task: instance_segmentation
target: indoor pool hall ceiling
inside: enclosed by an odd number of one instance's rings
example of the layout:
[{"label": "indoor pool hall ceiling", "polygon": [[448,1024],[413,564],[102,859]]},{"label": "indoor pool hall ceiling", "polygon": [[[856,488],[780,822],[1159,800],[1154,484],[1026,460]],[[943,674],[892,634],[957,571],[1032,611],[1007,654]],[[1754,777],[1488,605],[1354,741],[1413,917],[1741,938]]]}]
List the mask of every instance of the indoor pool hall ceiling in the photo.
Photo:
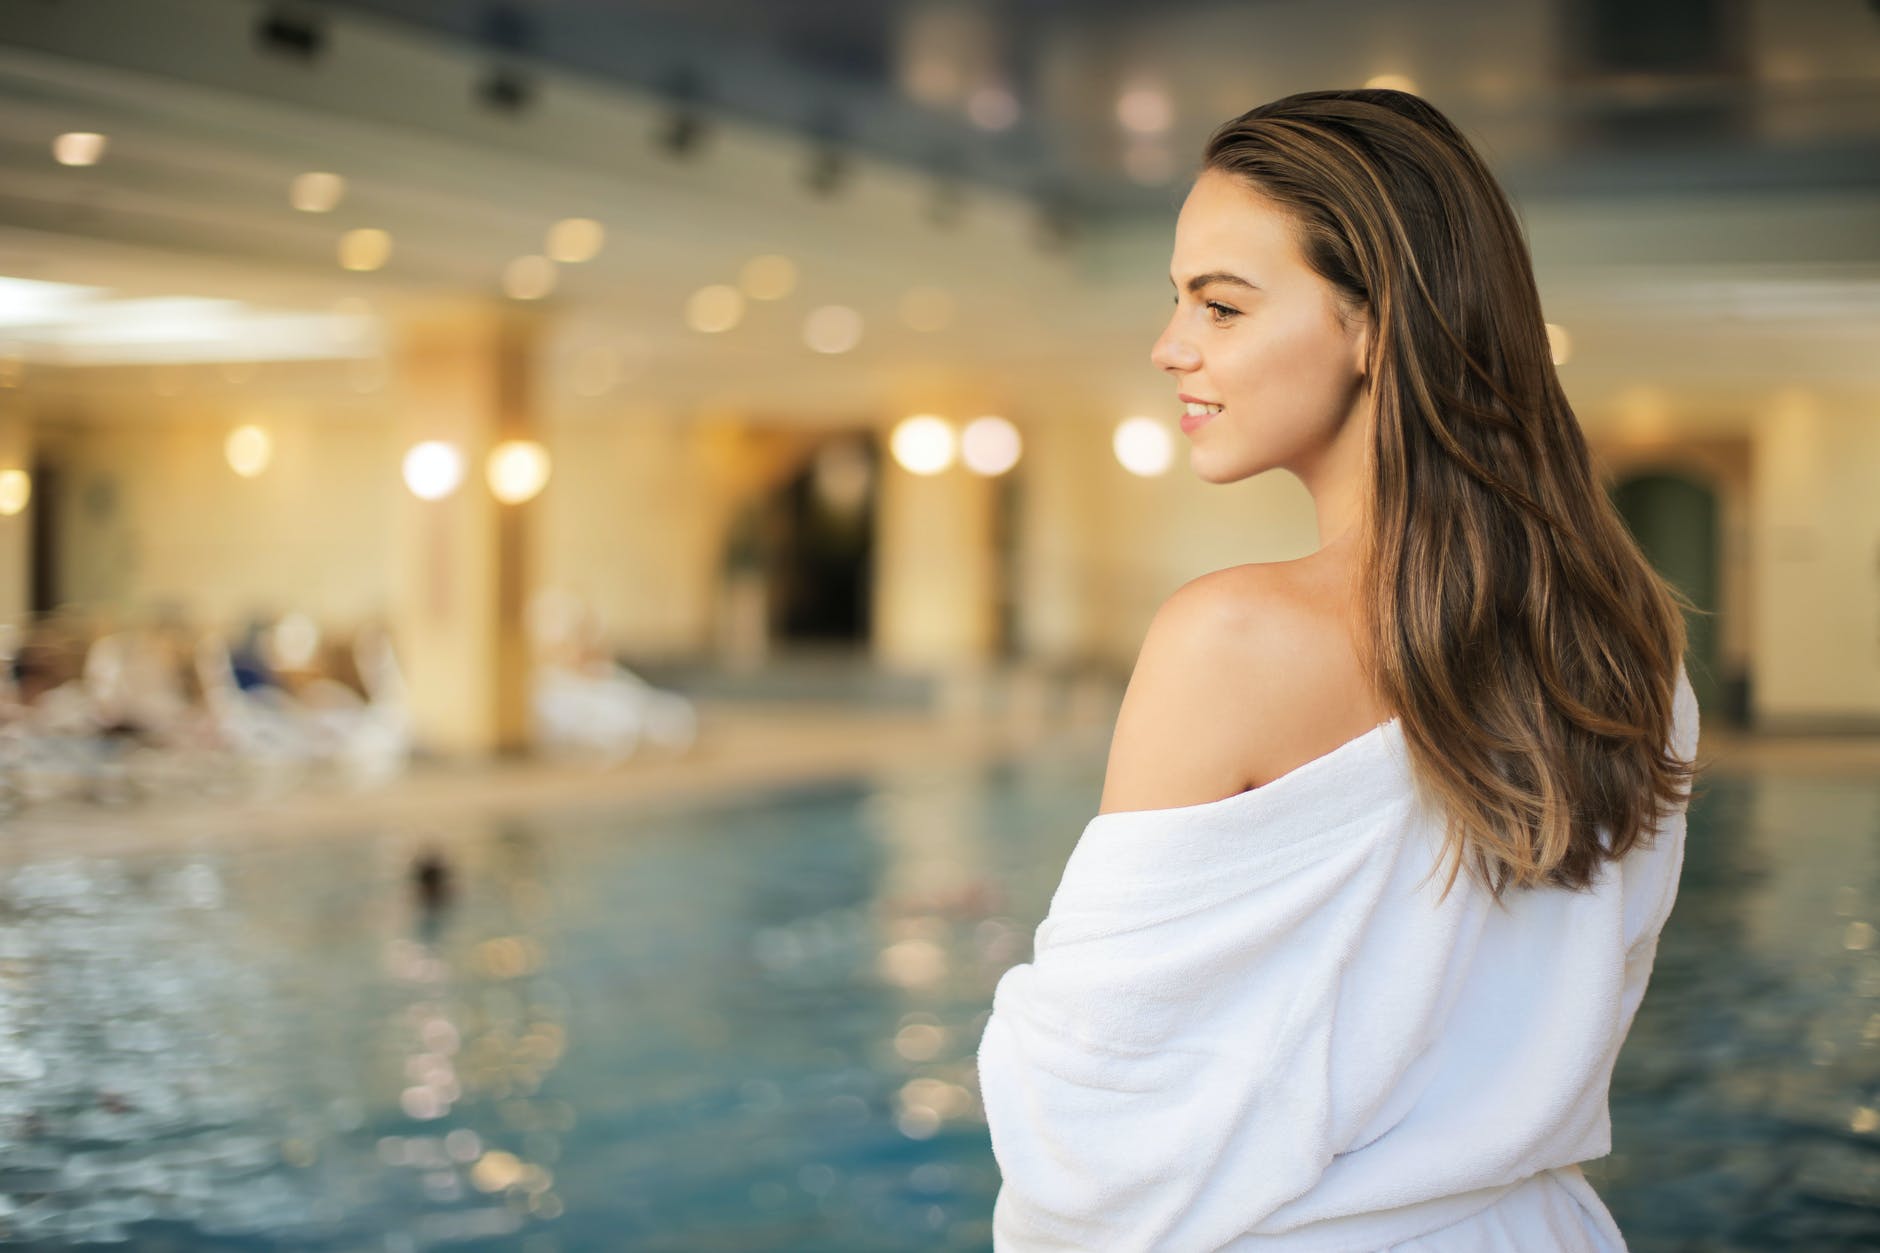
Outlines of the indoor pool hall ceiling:
[{"label": "indoor pool hall ceiling", "polygon": [[[1745,385],[1742,362],[1799,354],[1835,374],[1849,339],[1880,334],[1880,15],[1875,4],[1702,0],[1647,6],[1614,0],[1166,3],[1078,0],[967,4],[905,0],[463,3],[423,0],[266,4],[243,0],[32,0],[0,11],[0,276],[104,288],[127,299],[189,295],[277,313],[323,313],[349,294],[406,301],[498,292],[506,263],[539,247],[545,225],[575,215],[606,223],[607,247],[589,264],[563,267],[549,307],[569,326],[636,327],[674,401],[696,400],[714,361],[676,314],[699,284],[727,281],[752,254],[788,252],[805,276],[797,300],[885,312],[839,364],[804,351],[792,327],[745,327],[741,359],[774,407],[885,403],[951,369],[984,370],[1014,392],[1074,373],[1086,387],[1162,389],[1142,359],[1165,310],[1168,234],[1195,155],[1211,126],[1240,109],[1293,90],[1370,82],[1413,86],[1464,124],[1515,195],[1528,223],[1550,318],[1575,324],[1584,386],[1624,389],[1642,350],[1726,394]],[[912,334],[890,312],[920,285],[955,291],[959,307],[945,336]],[[333,259],[337,235],[364,226],[390,233],[391,260],[372,275],[342,273]],[[332,214],[294,212],[286,189],[308,170],[344,171],[346,199]],[[104,158],[80,169],[51,160],[52,137],[71,130],[106,134]]]}]

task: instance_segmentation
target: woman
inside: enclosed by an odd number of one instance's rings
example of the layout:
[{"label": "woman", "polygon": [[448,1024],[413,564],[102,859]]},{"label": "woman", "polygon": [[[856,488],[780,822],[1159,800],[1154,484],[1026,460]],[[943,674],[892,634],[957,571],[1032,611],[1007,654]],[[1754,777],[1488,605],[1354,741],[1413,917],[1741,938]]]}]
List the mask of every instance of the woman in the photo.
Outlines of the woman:
[{"label": "woman", "polygon": [[1607,1085],[1675,895],[1697,737],[1697,710],[1683,664],[1685,600],[1649,568],[1606,497],[1554,371],[1527,250],[1511,207],[1470,145],[1435,108],[1405,92],[1366,90],[1298,94],[1252,110],[1217,130],[1175,228],[1173,316],[1151,356],[1176,381],[1194,472],[1212,484],[1288,469],[1311,491],[1322,547],[1302,560],[1223,569],[1179,588],[1151,622],[1117,720],[1100,807],[1074,850],[1028,962],[1003,976],[980,1050],[980,1083],[1003,1183],[993,1222],[999,1250],[1611,1251],[1624,1239],[1575,1164],[1610,1151]]}]

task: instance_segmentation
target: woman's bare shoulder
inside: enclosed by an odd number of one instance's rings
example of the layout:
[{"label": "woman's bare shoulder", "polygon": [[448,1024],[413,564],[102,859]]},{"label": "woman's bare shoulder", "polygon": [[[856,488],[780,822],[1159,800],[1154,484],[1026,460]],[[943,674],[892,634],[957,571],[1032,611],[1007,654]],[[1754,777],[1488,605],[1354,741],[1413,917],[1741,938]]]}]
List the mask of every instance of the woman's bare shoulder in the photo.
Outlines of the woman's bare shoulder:
[{"label": "woman's bare shoulder", "polygon": [[1341,603],[1326,595],[1324,579],[1299,562],[1246,563],[1201,575],[1180,587],[1162,604],[1150,628],[1153,632],[1159,625],[1172,633],[1200,632],[1227,655],[1216,660],[1237,662],[1243,666],[1260,667],[1276,659],[1294,658],[1335,635],[1346,638],[1348,623]]},{"label": "woman's bare shoulder", "polygon": [[1326,593],[1340,584],[1298,563],[1250,563],[1214,571],[1182,584],[1155,612],[1122,701],[1105,771],[1102,812],[1206,803],[1264,784],[1383,721],[1358,662],[1343,596]]},{"label": "woman's bare shoulder", "polygon": [[1221,800],[1285,772],[1268,763],[1289,753],[1301,727],[1296,710],[1324,691],[1308,678],[1336,665],[1337,644],[1328,647],[1325,615],[1286,563],[1238,565],[1206,574],[1181,586],[1165,600],[1151,621],[1124,696],[1110,750],[1100,812],[1171,807]]}]

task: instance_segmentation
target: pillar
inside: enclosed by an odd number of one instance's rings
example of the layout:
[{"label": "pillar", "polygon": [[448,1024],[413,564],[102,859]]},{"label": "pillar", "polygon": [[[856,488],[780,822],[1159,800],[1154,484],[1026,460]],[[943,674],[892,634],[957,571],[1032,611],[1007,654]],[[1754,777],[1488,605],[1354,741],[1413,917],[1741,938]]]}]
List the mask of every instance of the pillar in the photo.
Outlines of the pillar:
[{"label": "pillar", "polygon": [[914,475],[884,455],[877,505],[879,511],[874,575],[873,632],[876,658],[889,665],[909,669],[941,670],[973,666],[991,659],[996,644],[997,572],[993,532],[994,484],[957,464],[934,476]]},{"label": "pillar", "polygon": [[[32,554],[32,503],[12,516],[0,515],[0,626],[24,625],[31,606],[33,569]],[[18,390],[0,391],[0,471],[19,470],[31,473],[33,448],[32,433]]]},{"label": "pillar", "polygon": [[530,656],[525,617],[531,586],[527,537],[538,503],[500,504],[491,494],[484,470],[489,451],[503,439],[536,439],[538,420],[532,377],[541,336],[540,318],[527,310],[478,305],[426,310],[403,320],[395,350],[400,461],[414,444],[434,440],[452,444],[463,457],[464,479],[445,499],[424,501],[402,485],[391,545],[391,620],[409,690],[414,732],[420,751],[458,757],[523,752],[530,744]]}]

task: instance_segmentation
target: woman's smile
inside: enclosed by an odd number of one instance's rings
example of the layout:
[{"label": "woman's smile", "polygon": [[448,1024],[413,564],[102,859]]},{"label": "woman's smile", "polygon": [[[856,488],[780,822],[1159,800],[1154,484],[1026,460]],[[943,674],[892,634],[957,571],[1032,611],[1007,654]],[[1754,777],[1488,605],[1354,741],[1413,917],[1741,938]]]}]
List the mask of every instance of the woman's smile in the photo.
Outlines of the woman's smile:
[{"label": "woman's smile", "polygon": [[1186,394],[1177,394],[1184,407],[1184,412],[1180,422],[1181,428],[1185,434],[1191,434],[1214,416],[1223,410],[1223,406],[1217,403],[1204,401]]}]

